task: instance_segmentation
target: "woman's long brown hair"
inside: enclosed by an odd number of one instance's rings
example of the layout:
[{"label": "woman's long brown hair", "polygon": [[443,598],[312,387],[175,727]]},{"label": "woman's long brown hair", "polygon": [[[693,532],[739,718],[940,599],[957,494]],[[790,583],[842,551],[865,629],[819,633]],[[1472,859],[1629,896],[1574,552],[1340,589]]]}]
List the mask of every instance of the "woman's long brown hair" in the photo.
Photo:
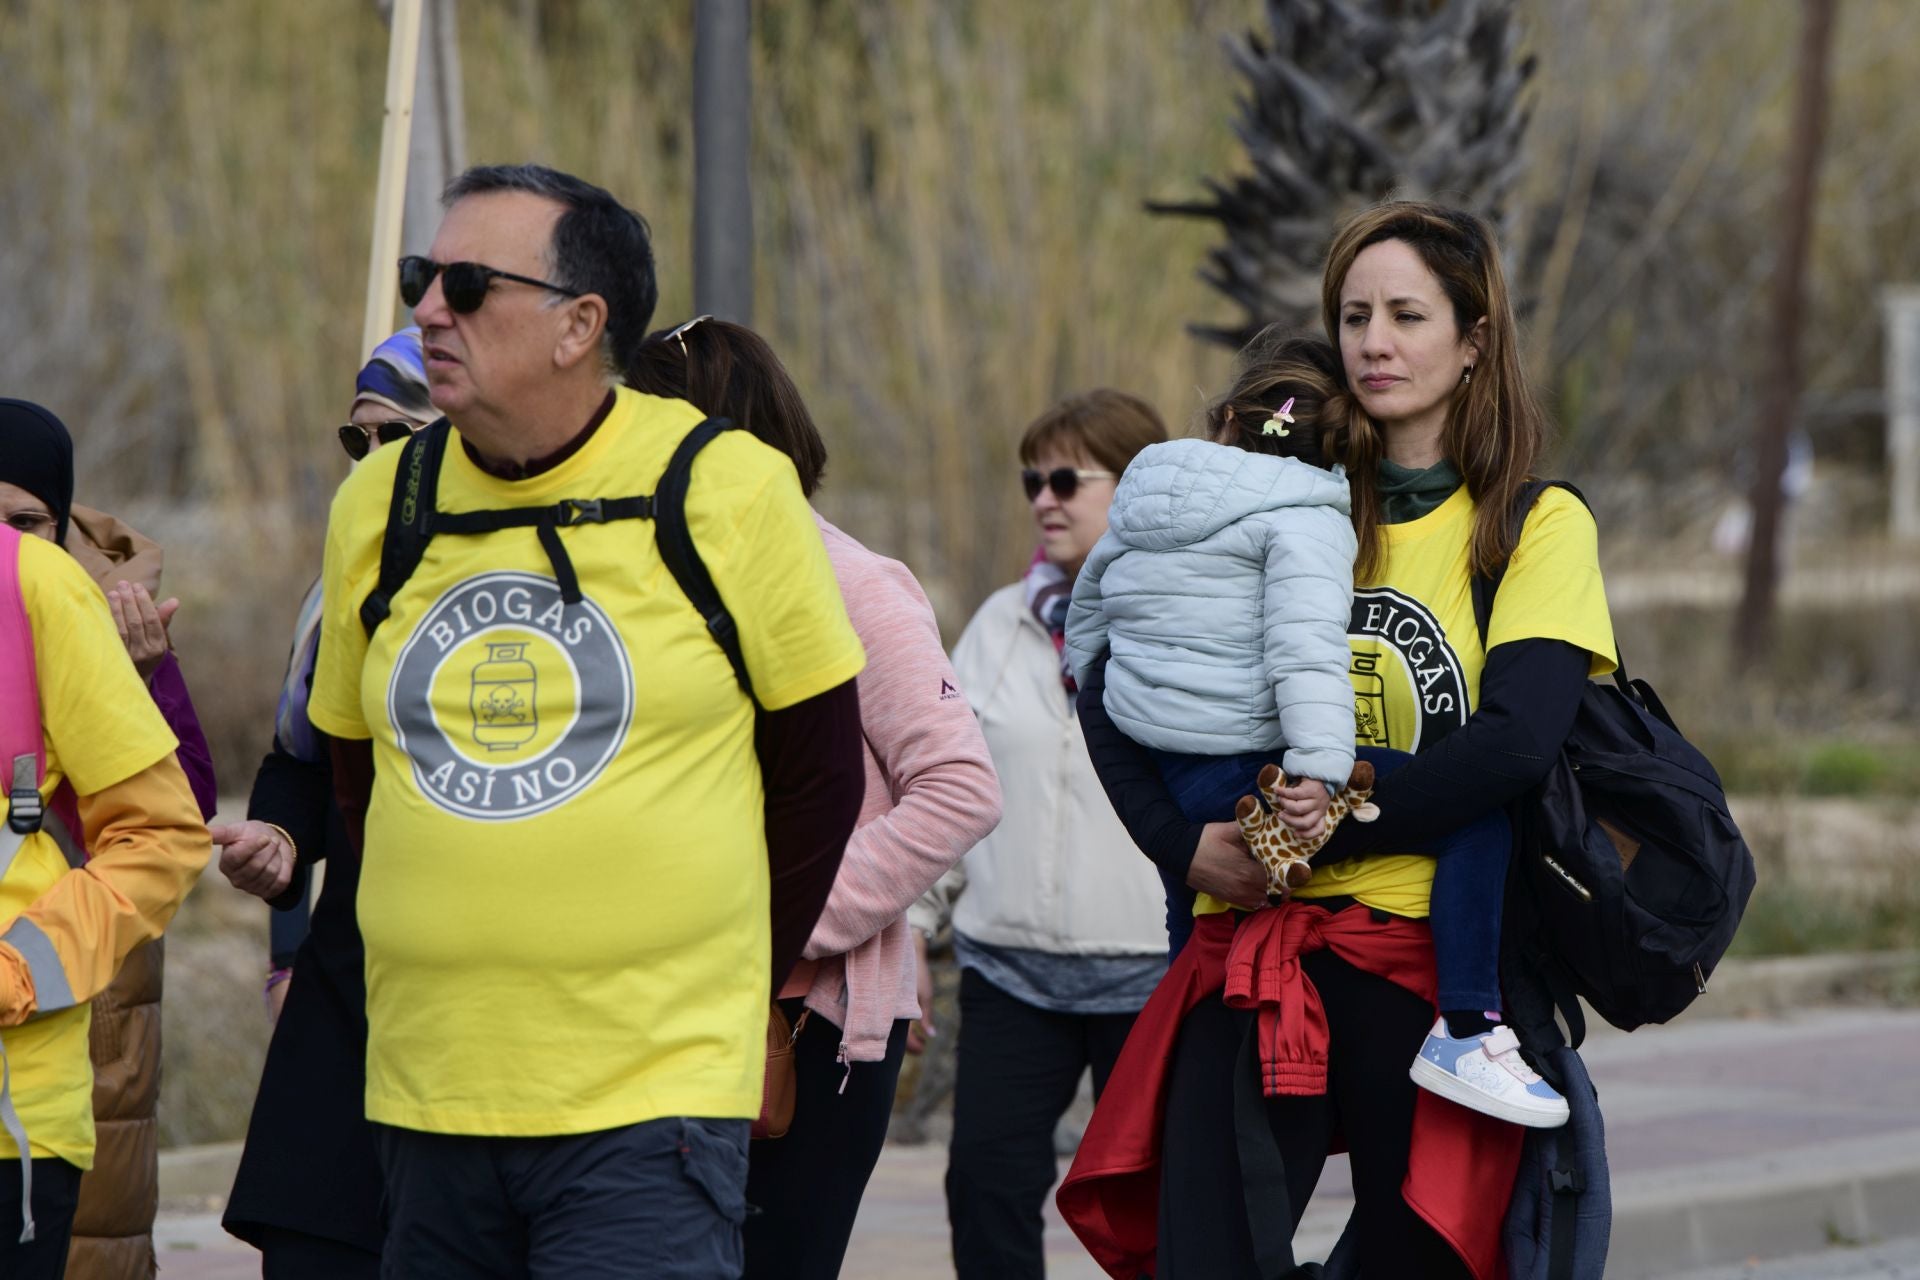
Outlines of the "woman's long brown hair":
[{"label": "woman's long brown hair", "polygon": [[[1462,336],[1484,317],[1486,325],[1472,379],[1457,389],[1441,439],[1443,455],[1459,470],[1477,509],[1469,559],[1474,573],[1487,572],[1510,556],[1514,539],[1508,517],[1516,497],[1533,472],[1544,439],[1544,415],[1524,375],[1512,305],[1492,230],[1476,215],[1432,203],[1403,201],[1384,203],[1357,214],[1335,235],[1323,280],[1323,318],[1329,343],[1340,349],[1340,293],[1349,270],[1361,251],[1376,243],[1398,239],[1414,250],[1442,286]],[[1359,544],[1356,579],[1368,580],[1382,567],[1382,505],[1377,482],[1384,449],[1384,430],[1353,398],[1345,422],[1333,425],[1332,451],[1346,466],[1351,483],[1353,517]]]}]

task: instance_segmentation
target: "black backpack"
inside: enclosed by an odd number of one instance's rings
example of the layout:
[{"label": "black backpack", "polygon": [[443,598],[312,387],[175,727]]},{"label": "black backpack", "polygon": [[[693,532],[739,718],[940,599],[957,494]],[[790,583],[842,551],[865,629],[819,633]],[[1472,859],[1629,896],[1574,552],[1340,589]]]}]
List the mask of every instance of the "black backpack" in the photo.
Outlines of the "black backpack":
[{"label": "black backpack", "polygon": [[518,527],[532,527],[548,556],[565,604],[578,604],[582,599],[578,578],[558,532],[561,528],[624,519],[652,520],[661,559],[728,659],[741,690],[757,704],[735,624],[695,547],[686,519],[685,506],[694,459],[706,445],[735,424],[724,418],[708,418],[691,430],[674,451],[654,494],[622,498],[564,499],[552,505],[455,513],[434,510],[439,474],[452,428],[444,417],[411,436],[402,446],[382,548],[378,584],[361,606],[360,617],[369,638],[389,615],[393,598],[416,570],[431,539],[438,534],[471,535]]},{"label": "black backpack", "polygon": [[[1574,1048],[1585,1036],[1576,993],[1604,1019],[1623,1030],[1670,1020],[1707,989],[1708,980],[1731,941],[1755,884],[1754,858],[1730,815],[1723,786],[1709,761],[1683,737],[1648,683],[1629,679],[1622,664],[1609,683],[1588,682],[1571,732],[1545,779],[1514,806],[1515,855],[1504,927],[1510,934],[1503,951],[1538,973],[1566,1020]],[[1471,583],[1476,617],[1484,643],[1504,565]],[[1578,490],[1564,483],[1533,481],[1520,493],[1513,515],[1516,536],[1539,495],[1549,487],[1565,488],[1586,504]]]}]

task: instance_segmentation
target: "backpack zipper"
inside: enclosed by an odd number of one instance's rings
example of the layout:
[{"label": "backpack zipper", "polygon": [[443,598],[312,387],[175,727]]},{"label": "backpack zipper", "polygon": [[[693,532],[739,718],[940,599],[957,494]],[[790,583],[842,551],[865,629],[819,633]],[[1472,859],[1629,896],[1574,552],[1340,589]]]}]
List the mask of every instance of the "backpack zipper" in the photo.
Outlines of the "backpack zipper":
[{"label": "backpack zipper", "polygon": [[1583,901],[1590,903],[1594,900],[1591,891],[1554,858],[1542,853],[1541,858],[1545,865],[1569,885]]}]

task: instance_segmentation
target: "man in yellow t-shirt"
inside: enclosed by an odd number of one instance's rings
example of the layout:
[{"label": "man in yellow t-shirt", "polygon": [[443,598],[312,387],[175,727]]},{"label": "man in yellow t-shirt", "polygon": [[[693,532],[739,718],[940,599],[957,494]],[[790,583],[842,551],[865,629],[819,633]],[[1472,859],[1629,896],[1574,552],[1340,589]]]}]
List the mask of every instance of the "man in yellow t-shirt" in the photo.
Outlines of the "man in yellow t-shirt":
[{"label": "man in yellow t-shirt", "polygon": [[[0,1053],[5,1073],[0,1110],[0,1276],[21,1280],[62,1275],[82,1170],[92,1167],[94,1150],[88,1001],[109,984],[129,950],[160,935],[210,856],[211,844],[186,777],[174,755],[177,743],[129,661],[104,599],[82,568],[56,544],[0,529],[0,726],[5,821],[0,821]],[[64,781],[77,796],[78,832],[55,815],[51,799]],[[37,830],[15,830],[33,825],[25,810],[37,803],[42,814]],[[31,653],[32,683],[19,682]]]},{"label": "man in yellow t-shirt", "polygon": [[[854,679],[865,662],[790,461],[741,432],[724,432],[696,456],[686,503],[686,527],[734,621],[760,714],[638,519],[437,532],[370,638],[360,608],[375,587],[397,470],[419,454],[381,449],[342,486],[331,513],[324,574],[326,610],[309,716],[336,739],[371,743],[373,775],[358,903],[368,980],[367,1106],[387,1181],[389,1275],[512,1277],[718,1276],[739,1274],[748,1122],[760,1109],[768,1005],[824,903],[864,788]],[[531,165],[470,170],[453,184],[430,258],[402,261],[402,292],[420,325],[433,400],[453,424],[428,501],[441,515],[555,507],[651,494],[699,411],[616,385],[643,336],[656,297],[645,224],[599,187]],[[336,774],[365,776],[349,749]]]}]

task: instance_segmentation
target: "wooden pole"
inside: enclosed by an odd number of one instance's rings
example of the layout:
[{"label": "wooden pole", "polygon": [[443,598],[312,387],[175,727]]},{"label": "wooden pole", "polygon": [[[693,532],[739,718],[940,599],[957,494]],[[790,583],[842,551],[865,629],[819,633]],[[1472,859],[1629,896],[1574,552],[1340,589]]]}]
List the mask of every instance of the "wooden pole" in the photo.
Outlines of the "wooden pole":
[{"label": "wooden pole", "polygon": [[1748,670],[1769,656],[1780,567],[1779,536],[1784,498],[1781,486],[1787,459],[1787,439],[1801,391],[1800,331],[1804,315],[1806,263],[1809,257],[1828,102],[1828,60],[1836,0],[1802,0],[1803,17],[1792,132],[1781,216],[1779,248],[1774,267],[1764,387],[1759,417],[1758,464],[1751,497],[1752,521],[1742,599],[1736,613],[1733,646],[1737,666]]},{"label": "wooden pole", "polygon": [[368,269],[368,291],[360,354],[362,358],[391,333],[397,288],[397,261],[399,257],[423,0],[393,0],[385,112]]}]

